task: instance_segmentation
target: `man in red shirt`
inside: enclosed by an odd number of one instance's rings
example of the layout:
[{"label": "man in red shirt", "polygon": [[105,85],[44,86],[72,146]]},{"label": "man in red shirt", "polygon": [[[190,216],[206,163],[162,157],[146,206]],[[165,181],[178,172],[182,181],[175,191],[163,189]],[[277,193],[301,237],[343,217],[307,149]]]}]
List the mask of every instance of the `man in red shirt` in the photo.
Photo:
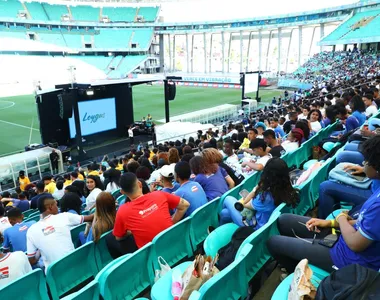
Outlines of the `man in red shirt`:
[{"label": "man in red shirt", "polygon": [[[125,239],[132,235],[138,248],[142,247],[153,240],[156,235],[181,220],[190,205],[187,201],[175,195],[158,191],[150,193],[144,195],[142,191],[142,184],[137,178],[135,174],[129,172],[121,175],[120,182],[121,192],[127,196],[131,201],[124,204],[120,207],[117,213],[113,233],[117,240],[120,241]],[[175,213],[171,216],[169,210],[175,210]]]}]

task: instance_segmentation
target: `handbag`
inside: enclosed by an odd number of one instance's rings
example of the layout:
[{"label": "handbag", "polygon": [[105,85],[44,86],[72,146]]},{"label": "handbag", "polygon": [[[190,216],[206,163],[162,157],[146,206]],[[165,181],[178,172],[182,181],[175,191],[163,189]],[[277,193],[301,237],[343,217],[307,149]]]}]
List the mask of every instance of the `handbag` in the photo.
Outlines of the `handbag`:
[{"label": "handbag", "polygon": [[157,260],[160,267],[160,270],[155,270],[155,277],[154,281],[156,282],[161,278],[169,271],[171,270],[171,268],[162,256],[159,256]]},{"label": "handbag", "polygon": [[336,166],[330,171],[329,176],[329,180],[335,181],[338,182],[355,187],[362,189],[369,189],[372,182],[372,180],[371,179],[367,177],[361,178],[357,176],[352,175],[344,170],[345,166],[349,165],[351,166],[356,164],[348,163],[340,163]]}]

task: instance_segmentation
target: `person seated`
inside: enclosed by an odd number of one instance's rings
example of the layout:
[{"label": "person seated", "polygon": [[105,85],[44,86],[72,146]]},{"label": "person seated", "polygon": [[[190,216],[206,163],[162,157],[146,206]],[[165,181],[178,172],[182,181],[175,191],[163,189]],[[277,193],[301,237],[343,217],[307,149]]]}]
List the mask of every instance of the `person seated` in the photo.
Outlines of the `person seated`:
[{"label": "person seated", "polygon": [[360,124],[357,118],[353,115],[349,115],[346,108],[341,104],[339,102],[336,106],[337,112],[338,117],[345,126],[345,130],[344,133],[346,133],[352,130],[357,129],[360,125]]},{"label": "person seated", "polygon": [[359,126],[363,125],[366,120],[366,114],[365,116],[366,107],[363,101],[362,97],[358,96],[360,95],[355,95],[351,100],[349,104],[351,109],[352,113],[351,115],[357,119],[359,123]]},{"label": "person seated", "polygon": [[62,180],[58,180],[56,183],[56,188],[53,194],[53,198],[57,200],[60,200],[64,194],[64,181]]},{"label": "person seated", "polygon": [[254,160],[243,162],[241,166],[250,168],[252,170],[259,171],[263,170],[267,162],[271,157],[271,155],[267,154],[266,150],[267,146],[264,140],[262,139],[255,139],[255,140],[251,142],[250,147],[251,148],[253,153],[257,158],[258,159]]},{"label": "person seated", "polygon": [[[190,205],[187,201],[175,195],[159,191],[152,192],[144,195],[142,189],[142,184],[133,173],[127,172],[121,176],[120,182],[121,192],[127,196],[130,200],[119,208],[116,215],[115,225],[113,231],[113,235],[118,243],[111,244],[110,237],[107,242],[111,253],[114,257],[128,253],[135,251],[134,245],[140,248],[152,241],[155,236],[166,229],[180,221],[183,217]],[[168,210],[175,210],[175,213],[171,216]]]},{"label": "person seated", "polygon": [[234,142],[230,139],[228,139],[224,141],[224,144],[223,151],[226,156],[224,160],[224,162],[230,166],[233,166],[239,163],[239,159],[237,155],[234,152]]},{"label": "person seated", "polygon": [[287,152],[292,152],[296,150],[300,147],[302,142],[304,138],[304,134],[301,128],[295,128],[291,130],[287,137],[287,140],[282,143],[281,145],[285,150]]},{"label": "person seated", "polygon": [[26,255],[22,251],[18,251],[10,253],[2,253],[0,250],[0,268],[1,272],[0,281],[0,289],[6,286],[12,282],[18,279],[31,272],[32,270],[30,263],[29,263]]},{"label": "person seated", "polygon": [[30,204],[30,208],[32,209],[36,209],[38,208],[38,204],[39,198],[45,195],[50,195],[52,194],[45,193],[45,186],[44,181],[40,180],[42,181],[40,181],[36,183],[36,187],[37,195],[31,198]]},{"label": "person seated", "polygon": [[178,189],[174,193],[172,193],[189,202],[190,206],[187,210],[184,216],[185,217],[189,216],[194,211],[208,202],[207,196],[202,187],[199,183],[194,181],[190,181],[191,171],[190,164],[186,162],[180,162],[175,165],[175,179],[180,185]]},{"label": "person seated", "polygon": [[19,179],[18,177],[19,186],[22,192],[23,191],[24,191],[26,186],[31,183],[30,182],[29,177],[25,176],[25,172],[24,170],[20,170],[19,173]]},{"label": "person seated", "polygon": [[97,163],[93,163],[87,166],[88,172],[87,176],[88,175],[98,176],[100,175],[99,170],[99,165]]},{"label": "person seated", "polygon": [[45,187],[45,192],[50,193],[48,194],[53,194],[56,188],[56,184],[53,179],[53,176],[51,175],[44,175],[42,179],[44,183]]},{"label": "person seated", "polygon": [[174,175],[174,164],[170,164],[172,165],[167,165],[163,166],[160,170],[161,180],[161,184],[163,187],[162,191],[165,192],[170,193],[174,193],[180,186],[176,181],[173,185]]},{"label": "person seated", "polygon": [[[12,226],[9,221],[8,219],[9,218],[5,216],[5,209],[1,201],[0,202],[0,235],[2,236],[4,232],[6,229],[11,227]],[[6,194],[5,195],[5,196],[9,196],[8,194]],[[8,193],[6,192],[5,192],[2,194],[4,195],[4,193]],[[1,197],[0,197],[1,199],[3,198]]]},{"label": "person seated", "polygon": [[30,264],[32,265],[36,264],[39,259],[39,252],[41,256],[46,270],[51,263],[63,257],[74,250],[74,246],[71,237],[70,229],[74,226],[86,222],[91,222],[93,219],[93,215],[85,216],[78,215],[65,212],[59,214],[57,203],[52,197],[44,196],[40,198],[38,207],[42,217],[39,221],[30,227],[27,233],[27,254]]},{"label": "person seated", "polygon": [[373,100],[373,96],[374,95],[366,93],[362,98],[363,101],[366,107],[365,114],[367,118],[369,118],[378,114],[378,108]]},{"label": "person seated", "polygon": [[206,194],[209,201],[221,196],[231,188],[234,186],[234,182],[224,169],[220,167],[215,163],[209,163],[201,156],[194,156],[190,161],[191,170],[195,176],[194,181],[199,183],[202,187]]},{"label": "person seated", "polygon": [[80,194],[75,186],[71,186],[60,200],[60,212],[62,213],[66,212],[74,214],[80,215],[81,211],[82,202]]},{"label": "person seated", "polygon": [[16,207],[8,211],[8,218],[9,222],[13,227],[7,228],[4,232],[4,237],[3,248],[6,253],[12,249],[12,252],[18,251],[27,252],[26,241],[26,236],[29,229],[32,225],[37,222],[33,221],[23,222],[24,217],[21,210]]},{"label": "person seated", "polygon": [[263,139],[262,133],[263,135],[263,133],[266,129],[266,124],[265,126],[264,122],[257,122],[254,127],[257,131],[257,135],[256,138],[259,139]]},{"label": "person seated", "polygon": [[[380,187],[364,202],[359,212],[359,219],[353,220],[345,211],[334,216],[336,220],[326,220],[288,214],[281,215],[278,221],[278,227],[280,235],[272,236],[267,243],[268,249],[273,258],[284,267],[285,267],[288,273],[293,272],[295,267],[299,261],[305,258],[308,259],[309,263],[331,273],[333,265],[339,268],[353,264],[357,264],[378,271],[380,267],[380,224],[379,220],[380,210]],[[364,171],[367,176],[372,179],[380,179],[380,136],[376,136],[368,140],[363,143],[362,153],[364,157]],[[319,241],[324,239],[328,234],[330,238],[337,239],[337,242],[330,248],[320,244]],[[337,228],[340,232],[340,236],[334,237],[332,228]]]},{"label": "person seated", "polygon": [[275,135],[277,138],[281,138],[285,136],[285,132],[283,130],[279,125],[279,121],[278,118],[273,118],[271,119],[270,120],[270,127],[274,129]]},{"label": "person seated", "polygon": [[298,117],[298,116],[297,112],[290,111],[288,115],[289,116],[289,120],[284,123],[283,128],[284,132],[287,134],[294,128],[296,123],[297,123]]},{"label": "person seated", "polygon": [[111,194],[107,192],[101,192],[96,198],[94,218],[91,225],[87,225],[85,232],[80,234],[81,245],[87,242],[93,241],[97,243],[102,235],[103,234],[113,229],[114,227],[116,216],[116,207],[115,200]]},{"label": "person seated", "polygon": [[322,129],[321,120],[322,122],[322,115],[319,109],[314,109],[310,111],[307,119],[309,120],[312,132],[316,133]]},{"label": "person seated", "polygon": [[[23,192],[18,195],[18,199],[14,198],[6,198],[4,197],[0,200],[8,207],[17,207],[23,212],[29,210],[30,206],[28,205],[30,205],[26,195],[24,192]],[[17,196],[16,192],[14,196],[14,197]]]},{"label": "person seated", "polygon": [[252,154],[252,149],[249,148],[251,142],[257,138],[258,134],[258,133],[257,129],[251,127],[247,129],[247,138],[245,138],[239,148],[240,149],[239,153],[243,153],[246,152]]},{"label": "person seated", "polygon": [[285,155],[285,150],[279,143],[277,138],[276,140],[275,132],[272,130],[266,130],[263,134],[264,140],[268,147],[267,148],[267,152],[273,157],[281,157],[284,153]]},{"label": "person seated", "polygon": [[100,176],[90,175],[86,177],[86,187],[87,191],[86,204],[86,209],[88,210],[92,209],[95,204],[96,198],[104,189],[104,187],[99,177]]},{"label": "person seated", "polygon": [[247,225],[252,226],[256,230],[266,224],[275,208],[282,203],[285,203],[294,207],[298,201],[299,197],[297,190],[294,190],[290,181],[288,165],[281,158],[271,158],[267,163],[264,168],[257,186],[245,197],[240,200],[246,209],[251,210],[254,217],[245,224],[244,224],[241,212],[235,208],[235,204],[239,200],[231,196],[226,197],[223,203],[223,208],[220,215],[221,224],[232,222],[242,227]]}]

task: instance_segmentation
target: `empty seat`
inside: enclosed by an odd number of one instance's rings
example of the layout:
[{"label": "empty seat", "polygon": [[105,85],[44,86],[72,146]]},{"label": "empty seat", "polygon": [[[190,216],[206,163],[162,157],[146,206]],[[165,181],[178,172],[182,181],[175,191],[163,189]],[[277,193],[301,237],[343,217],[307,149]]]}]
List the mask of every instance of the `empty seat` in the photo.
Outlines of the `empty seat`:
[{"label": "empty seat", "polygon": [[95,280],[88,284],[80,290],[61,299],[68,300],[99,300],[99,283]]}]

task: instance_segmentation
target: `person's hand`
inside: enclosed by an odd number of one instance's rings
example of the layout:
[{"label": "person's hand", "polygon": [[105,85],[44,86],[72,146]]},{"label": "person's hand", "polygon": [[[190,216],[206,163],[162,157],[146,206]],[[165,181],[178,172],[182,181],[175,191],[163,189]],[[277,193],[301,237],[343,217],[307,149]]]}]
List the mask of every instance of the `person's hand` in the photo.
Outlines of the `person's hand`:
[{"label": "person's hand", "polygon": [[345,165],[343,169],[344,171],[353,175],[357,175],[363,173],[364,173],[364,168],[358,165]]},{"label": "person's hand", "polygon": [[324,228],[330,227],[331,223],[331,221],[329,220],[324,220],[315,218],[311,218],[310,220],[306,222],[306,228],[310,231],[320,232],[320,231],[317,227]]},{"label": "person's hand", "polygon": [[375,133],[367,129],[361,129],[361,131],[360,131],[362,136],[366,137],[370,137],[376,135]]},{"label": "person's hand", "polygon": [[247,162],[243,162],[241,165],[241,167],[243,167],[247,166]]}]

